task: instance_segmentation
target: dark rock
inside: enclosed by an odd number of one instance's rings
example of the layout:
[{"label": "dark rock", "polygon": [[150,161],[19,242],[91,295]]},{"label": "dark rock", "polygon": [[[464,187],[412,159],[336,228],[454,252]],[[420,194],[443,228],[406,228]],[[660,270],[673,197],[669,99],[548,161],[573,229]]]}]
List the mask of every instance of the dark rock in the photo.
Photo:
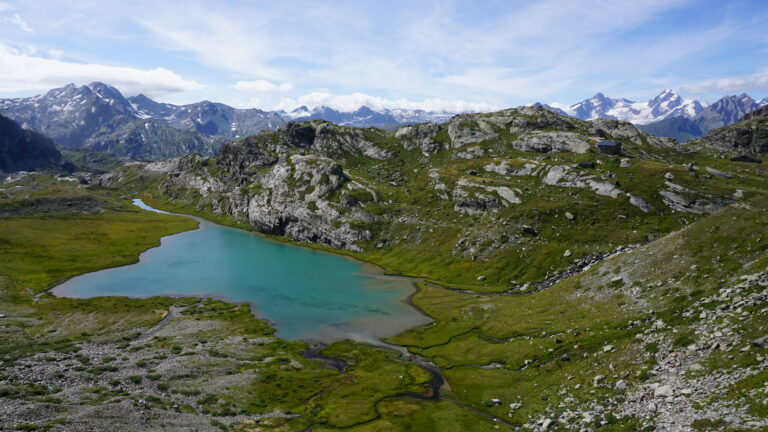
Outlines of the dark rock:
[{"label": "dark rock", "polygon": [[300,147],[308,147],[313,144],[316,136],[316,130],[311,126],[293,122],[289,122],[286,126],[284,132],[287,138],[289,144]]},{"label": "dark rock", "polygon": [[358,205],[359,201],[355,198],[349,195],[345,194],[341,196],[340,203],[340,204],[346,207],[353,207]]},{"label": "dark rock", "polygon": [[732,161],[737,162],[758,163],[762,163],[762,161],[761,160],[751,156],[747,155],[740,155],[729,159]]},{"label": "dark rock", "polygon": [[44,136],[22,128],[16,122],[0,115],[0,172],[30,171],[39,168],[51,168],[57,166],[61,159],[61,154],[55,147],[53,141]]},{"label": "dark rock", "polygon": [[746,115],[737,123],[711,131],[708,135],[700,139],[697,144],[723,153],[756,154],[764,154],[768,153],[768,106],[756,110]]},{"label": "dark rock", "polygon": [[759,338],[752,341],[752,345],[759,348],[768,348],[768,335]]},{"label": "dark rock", "polygon": [[521,228],[522,232],[529,235],[534,236],[538,236],[538,232],[532,227],[527,225],[523,225]]},{"label": "dark rock", "polygon": [[475,197],[458,198],[454,206],[454,211],[464,214],[471,215],[483,214],[487,212],[495,212],[500,210],[503,206],[500,200],[494,196],[482,194],[479,194]]},{"label": "dark rock", "polygon": [[570,361],[570,356],[569,358],[568,354],[564,354],[560,356],[560,360],[563,361]]}]

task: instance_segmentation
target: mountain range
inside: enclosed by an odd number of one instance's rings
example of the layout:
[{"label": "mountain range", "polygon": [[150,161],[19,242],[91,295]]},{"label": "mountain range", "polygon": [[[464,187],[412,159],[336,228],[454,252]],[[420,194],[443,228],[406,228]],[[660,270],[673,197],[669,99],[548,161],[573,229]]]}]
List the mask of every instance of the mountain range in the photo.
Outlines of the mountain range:
[{"label": "mountain range", "polygon": [[107,153],[126,160],[157,160],[193,153],[208,155],[215,153],[222,144],[230,140],[255,134],[263,130],[274,130],[293,120],[325,119],[342,125],[366,127],[384,127],[427,122],[446,122],[454,113],[401,109],[376,111],[364,106],[352,112],[344,112],[323,106],[312,109],[301,107],[290,112],[235,108],[221,103],[206,101],[183,105],[157,102],[142,94],[126,98],[118,89],[103,83],[95,82],[84,86],[69,85],[51,90],[44,94],[26,98],[0,99],[0,113],[16,121],[24,128],[46,135],[64,149],[84,149]]},{"label": "mountain range", "polygon": [[341,111],[325,106],[317,107],[310,109],[304,105],[289,112],[281,112],[282,117],[286,120],[294,120],[299,121],[320,119],[330,121],[337,124],[346,126],[387,128],[388,127],[432,122],[437,123],[444,123],[451,119],[457,113],[402,109],[384,109],[379,111],[363,106],[354,111],[348,112]]},{"label": "mountain range", "polygon": [[[302,106],[291,111],[268,111],[257,109],[239,109],[220,103],[205,101],[183,105],[157,102],[142,94],[126,98],[118,89],[103,83],[95,82],[84,86],[70,84],[33,97],[0,100],[0,113],[16,121],[24,128],[47,136],[63,149],[81,149],[107,153],[124,160],[158,160],[193,153],[213,155],[225,142],[258,133],[263,130],[277,130],[290,121],[325,120],[344,126],[394,128],[403,125],[425,123],[446,123],[457,113],[404,109],[373,109],[364,105],[353,111],[343,111],[324,106],[310,108]],[[726,96],[711,105],[683,98],[671,90],[665,90],[647,102],[636,102],[622,98],[610,98],[601,93],[570,106],[536,104],[557,113],[584,120],[599,118],[624,120],[635,124],[648,133],[684,141],[703,136],[710,130],[735,123],[746,114],[768,104],[768,98],[756,101],[748,95]]]},{"label": "mountain range", "polygon": [[558,104],[547,105],[539,103],[535,105],[543,106],[555,112],[583,120],[603,118],[627,121],[639,126],[643,131],[659,136],[675,138],[679,141],[685,141],[703,136],[710,130],[735,123],[748,113],[768,104],[768,97],[758,101],[746,94],[725,96],[711,105],[692,99],[684,99],[672,90],[664,90],[657,96],[647,101],[636,102],[623,98],[610,98],[599,92],[590,98],[569,106]]},{"label": "mountain range", "polygon": [[26,98],[0,100],[0,113],[16,121],[24,128],[46,135],[63,149],[83,149],[106,152],[118,157],[131,160],[153,160],[193,153],[211,154],[227,140],[193,131],[171,127],[166,121],[153,119],[139,111],[114,87],[96,82],[78,87],[72,84],[52,90],[44,94]]}]

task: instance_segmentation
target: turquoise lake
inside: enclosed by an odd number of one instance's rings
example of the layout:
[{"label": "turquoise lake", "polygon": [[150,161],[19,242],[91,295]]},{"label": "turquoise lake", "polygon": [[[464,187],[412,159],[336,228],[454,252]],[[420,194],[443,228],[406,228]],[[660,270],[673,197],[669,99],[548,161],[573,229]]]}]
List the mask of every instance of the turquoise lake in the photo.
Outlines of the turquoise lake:
[{"label": "turquoise lake", "polygon": [[[210,297],[240,303],[250,303],[256,315],[275,326],[278,336],[286,339],[328,342],[348,338],[376,343],[379,337],[392,335],[430,320],[404,301],[415,290],[412,281],[406,278],[386,276],[376,267],[345,257],[271,241],[246,231],[225,227],[194,217],[201,224],[199,229],[162,238],[160,246],[144,252],[136,264],[104,270],[75,277],[54,288],[53,293],[58,296],[84,298],[103,296],[151,297],[161,295]],[[146,210],[158,211],[138,200],[133,203]]]}]

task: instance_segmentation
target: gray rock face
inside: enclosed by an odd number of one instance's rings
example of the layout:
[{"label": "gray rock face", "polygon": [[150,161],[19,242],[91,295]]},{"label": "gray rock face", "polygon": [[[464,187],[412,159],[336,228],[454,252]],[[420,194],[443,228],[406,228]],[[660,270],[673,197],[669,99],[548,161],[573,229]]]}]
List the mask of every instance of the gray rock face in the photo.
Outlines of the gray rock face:
[{"label": "gray rock face", "polygon": [[727,172],[721,171],[709,167],[705,167],[706,171],[710,174],[716,177],[725,178],[734,178],[733,174]]},{"label": "gray rock face", "polygon": [[701,214],[712,213],[722,208],[726,205],[732,202],[723,198],[718,198],[692,190],[671,182],[668,179],[665,183],[665,188],[658,192],[663,198],[664,203],[672,210],[682,212],[696,214]]},{"label": "gray rock face", "polygon": [[637,207],[643,211],[643,212],[647,212],[653,209],[651,205],[641,198],[635,195],[630,194],[630,198],[629,202],[636,207]]},{"label": "gray rock face", "polygon": [[489,120],[499,124],[503,123],[508,125],[510,133],[518,133],[546,129],[551,129],[572,130],[577,128],[576,124],[568,118],[558,115],[543,107],[533,106],[528,106],[510,110],[502,111],[489,118]]},{"label": "gray rock face", "polygon": [[583,175],[566,166],[552,166],[546,175],[541,180],[546,184],[567,187],[584,188],[588,188],[592,190],[597,194],[616,198],[624,192],[613,184],[605,181],[594,180],[594,176],[588,175]]},{"label": "gray rock face", "polygon": [[590,132],[596,135],[604,138],[609,136],[615,139],[627,139],[637,145],[643,144],[643,139],[653,146],[667,147],[676,146],[675,140],[669,138],[659,137],[644,134],[632,124],[624,121],[599,118],[588,122],[591,126]]},{"label": "gray rock face", "polygon": [[433,139],[434,137],[444,126],[434,123],[429,123],[420,125],[403,127],[397,130],[395,137],[399,139],[407,150],[415,148],[419,148],[424,155],[431,155],[442,149],[442,146]]},{"label": "gray rock face", "polygon": [[497,136],[497,134],[488,122],[481,120],[477,120],[472,116],[458,116],[448,125],[448,134],[450,138],[452,148],[458,148],[463,146],[488,140]]},{"label": "gray rock face", "polygon": [[[303,128],[314,128],[315,132],[315,136],[312,147],[321,153],[330,156],[338,155],[343,152],[357,153],[372,159],[382,160],[390,158],[391,154],[387,151],[378,147],[370,141],[368,141],[360,129],[354,129],[341,127],[327,122],[319,122],[300,126]],[[308,129],[303,129],[305,134],[309,134]]]},{"label": "gray rock face", "polygon": [[768,348],[768,335],[764,336],[754,340],[751,342],[753,346],[760,348]]},{"label": "gray rock face", "polygon": [[464,214],[473,215],[482,214],[488,212],[494,212],[498,211],[503,207],[500,199],[491,195],[479,193],[468,193],[459,187],[454,190],[454,201],[455,199],[454,211]]},{"label": "gray rock face", "polygon": [[[323,243],[339,249],[362,250],[354,243],[370,238],[370,232],[351,228],[349,222],[367,217],[364,211],[354,206],[343,213],[328,201],[329,196],[339,191],[350,183],[340,164],[329,158],[318,154],[292,154],[289,143],[269,143],[257,137],[226,146],[220,155],[215,158],[189,156],[173,161],[148,165],[147,169],[165,172],[169,175],[164,185],[170,195],[176,186],[191,189],[202,195],[201,205],[210,204],[216,211],[249,221],[259,232],[284,236],[300,241]],[[291,130],[290,142],[298,148],[320,147],[333,152],[322,141],[323,134],[317,131],[314,141],[310,143],[311,131],[301,128]],[[211,175],[206,166],[215,164],[220,169],[226,169],[230,174],[224,178]]]},{"label": "gray rock face", "polygon": [[768,105],[747,115],[739,122],[729,126],[714,130],[706,136],[693,143],[694,146],[700,146],[712,149],[719,152],[726,153],[735,153],[768,154]]},{"label": "gray rock face", "polygon": [[521,151],[542,153],[557,152],[563,152],[586,153],[590,147],[590,143],[586,141],[579,134],[568,132],[535,132],[530,134],[525,135],[518,140],[512,143],[513,147]]}]

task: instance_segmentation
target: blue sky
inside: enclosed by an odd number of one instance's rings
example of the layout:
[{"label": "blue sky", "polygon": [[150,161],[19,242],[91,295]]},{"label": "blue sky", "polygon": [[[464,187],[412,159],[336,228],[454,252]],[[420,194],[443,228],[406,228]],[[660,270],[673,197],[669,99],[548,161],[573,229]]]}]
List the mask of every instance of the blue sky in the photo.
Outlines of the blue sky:
[{"label": "blue sky", "polygon": [[207,99],[244,107],[291,109],[301,104],[351,109],[363,104],[377,108],[403,107],[442,110],[482,110],[542,102],[574,103],[600,91],[609,96],[646,100],[668,87],[687,97],[711,102],[722,95],[746,92],[757,98],[768,96],[768,1],[649,0],[619,1],[602,0],[478,1],[191,1],[24,1],[0,0],[0,97],[26,96],[69,83],[108,82],[130,95],[142,92],[163,102],[184,103]]}]

